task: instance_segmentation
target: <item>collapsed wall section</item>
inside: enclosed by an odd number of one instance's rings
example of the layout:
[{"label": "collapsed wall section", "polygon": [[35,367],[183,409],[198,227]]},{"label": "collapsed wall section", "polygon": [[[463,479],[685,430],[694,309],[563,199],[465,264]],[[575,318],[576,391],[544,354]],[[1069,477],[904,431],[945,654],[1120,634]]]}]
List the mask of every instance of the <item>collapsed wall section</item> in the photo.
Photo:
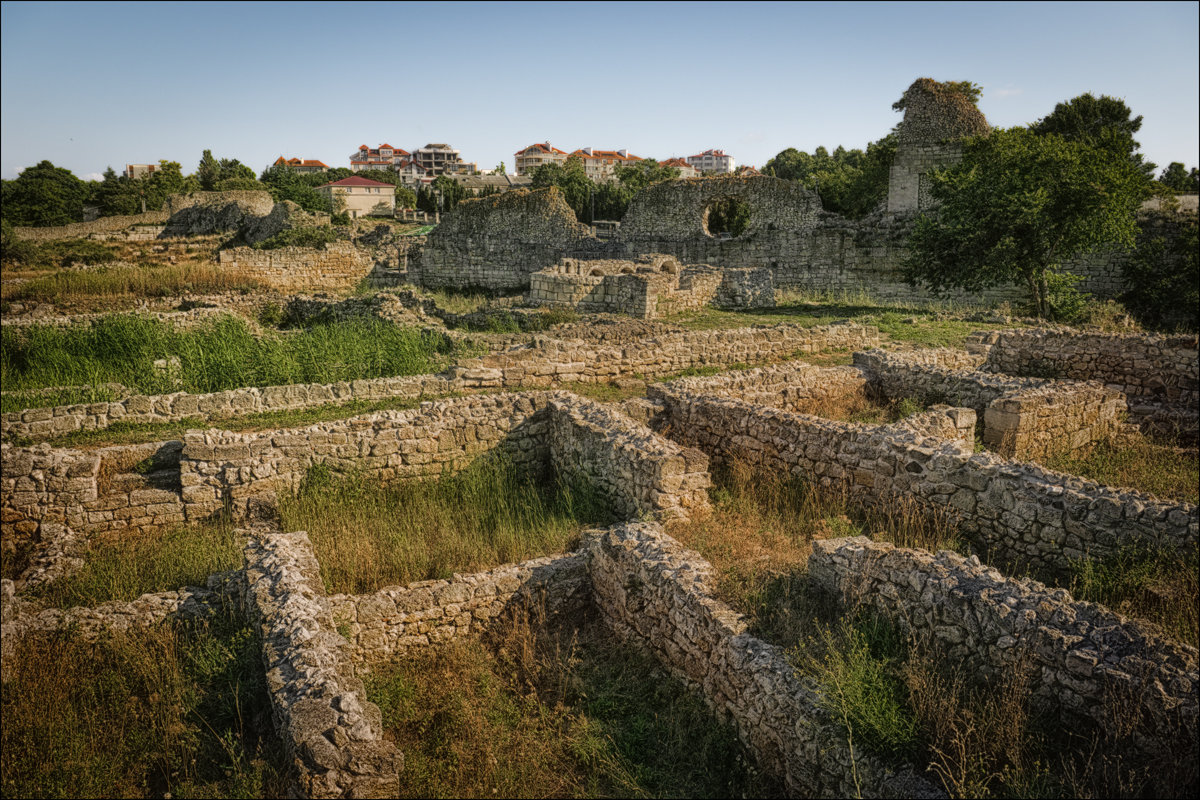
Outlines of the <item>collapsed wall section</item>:
[{"label": "collapsed wall section", "polygon": [[337,291],[355,287],[375,269],[375,262],[367,253],[348,242],[331,242],[320,248],[290,247],[257,250],[249,247],[230,248],[220,251],[219,262],[223,268],[247,280],[260,283],[272,289],[287,292],[311,291],[320,289]]},{"label": "collapsed wall section", "polygon": [[934,645],[971,675],[986,679],[1023,669],[1030,670],[1035,696],[1072,718],[1083,718],[1101,727],[1135,727],[1135,742],[1152,755],[1173,751],[1196,752],[1199,678],[1196,649],[1164,638],[1156,627],[1123,617],[1095,604],[1075,601],[1065,589],[1052,590],[1037,581],[1014,579],[948,550],[934,554],[856,538],[814,541],[809,563],[809,578],[851,607],[867,604],[925,645]]}]

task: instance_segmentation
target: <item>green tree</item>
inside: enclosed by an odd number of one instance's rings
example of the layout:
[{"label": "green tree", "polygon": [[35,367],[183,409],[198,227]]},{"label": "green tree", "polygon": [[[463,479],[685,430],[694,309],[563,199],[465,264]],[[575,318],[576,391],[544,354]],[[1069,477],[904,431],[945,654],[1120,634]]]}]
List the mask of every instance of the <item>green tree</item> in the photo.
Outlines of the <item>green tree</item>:
[{"label": "green tree", "polygon": [[88,184],[78,178],[65,168],[57,167],[47,160],[25,169],[14,180],[4,181],[2,198],[3,214],[13,225],[28,226],[58,226],[81,220],[83,207],[91,192]]},{"label": "green tree", "polygon": [[1040,135],[1055,134],[1071,141],[1082,142],[1129,159],[1148,181],[1153,177],[1155,165],[1145,161],[1137,151],[1141,145],[1133,138],[1142,126],[1143,116],[1132,117],[1132,112],[1122,100],[1105,95],[1098,98],[1090,93],[1085,93],[1069,101],[1057,104],[1053,112],[1032,125],[1031,130]]},{"label": "green tree", "polygon": [[1173,225],[1178,227],[1175,235],[1164,235],[1163,228],[1147,225],[1132,257],[1125,262],[1123,270],[1127,290],[1120,301],[1145,324],[1156,326],[1180,325],[1193,331],[1200,327],[1200,228],[1195,217],[1178,216],[1172,221],[1168,215],[1167,231]]},{"label": "green tree", "polygon": [[961,163],[929,174],[932,194],[942,205],[933,213],[919,217],[910,240],[903,271],[911,284],[924,284],[937,293],[951,287],[972,291],[1012,282],[1027,287],[1039,316],[1052,315],[1051,283],[1063,280],[1062,264],[1069,259],[1103,246],[1129,249],[1135,242],[1137,209],[1149,193],[1149,185],[1128,158],[1053,134],[1039,135],[1026,128],[994,129],[990,134],[967,140]]},{"label": "green tree", "polygon": [[1159,179],[1161,183],[1176,192],[1185,193],[1192,193],[1200,191],[1200,170],[1193,167],[1189,174],[1182,162],[1172,162],[1164,170]]},{"label": "green tree", "polygon": [[793,148],[786,149],[767,162],[762,169],[763,174],[796,181],[818,193],[825,210],[853,218],[859,218],[873,211],[886,197],[889,171],[896,148],[896,135],[892,133],[878,141],[868,144],[866,151],[838,146],[831,155],[825,147],[818,147],[811,155]]},{"label": "green tree", "polygon": [[213,156],[211,150],[204,149],[195,175],[199,182],[201,191],[210,191],[214,190],[216,183],[221,178],[220,171],[220,166],[218,162]]},{"label": "green tree", "polygon": [[554,163],[544,164],[536,169],[531,177],[531,185],[535,188],[543,188],[549,186],[557,186],[563,193],[565,200],[581,221],[591,222],[590,216],[591,198],[596,186],[587,176],[582,159],[577,156],[571,156],[563,163]]},{"label": "green tree", "polygon": [[506,166],[504,161],[501,161],[494,171],[495,174],[502,175],[506,175]]}]

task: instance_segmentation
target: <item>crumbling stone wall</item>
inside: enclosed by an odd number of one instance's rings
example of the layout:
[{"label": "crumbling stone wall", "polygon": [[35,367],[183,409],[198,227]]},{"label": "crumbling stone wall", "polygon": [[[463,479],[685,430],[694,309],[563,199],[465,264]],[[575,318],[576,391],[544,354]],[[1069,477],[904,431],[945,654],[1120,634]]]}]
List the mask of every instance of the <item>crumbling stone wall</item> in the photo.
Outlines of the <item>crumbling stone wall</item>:
[{"label": "crumbling stone wall", "polygon": [[663,385],[670,390],[695,396],[714,395],[739,399],[751,404],[776,408],[801,413],[814,413],[815,410],[865,400],[870,383],[863,371],[854,367],[821,368],[802,362],[792,362],[747,370],[739,370],[711,377],[678,378]]},{"label": "crumbling stone wall", "polygon": [[28,227],[18,226],[14,227],[14,234],[18,239],[40,242],[57,240],[87,238],[94,234],[100,234],[125,230],[136,225],[149,225],[165,223],[169,216],[169,211],[150,211],[142,214],[106,216],[89,222],[71,223],[63,226],[43,227]]},{"label": "crumbling stone wall", "polygon": [[578,614],[589,605],[591,590],[585,553],[570,554],[538,558],[470,575],[456,575],[453,579],[423,581],[403,586],[391,586],[369,595],[334,595],[329,598],[333,620],[352,645],[346,656],[360,674],[419,648],[483,632],[495,619],[522,613],[548,617]]},{"label": "crumbling stone wall", "polygon": [[322,463],[337,472],[356,472],[380,481],[441,475],[444,470],[460,471],[485,452],[500,450],[519,468],[538,474],[547,464],[546,411],[550,393],[534,393],[482,396],[424,403],[416,410],[390,411],[294,429],[243,434],[217,430],[190,431],[185,435],[180,470],[183,499],[188,520],[203,519],[229,505],[236,519],[248,517],[256,498],[272,499],[279,492],[295,492],[309,467]]},{"label": "crumbling stone wall", "polygon": [[796,475],[815,485],[849,491],[862,502],[888,504],[899,498],[947,518],[972,542],[1001,562],[1050,573],[1067,572],[1081,560],[1106,558],[1132,545],[1185,553],[1198,545],[1200,515],[1196,506],[1185,502],[1165,502],[1137,490],[1120,490],[985,453],[970,454],[960,445],[894,426],[841,423],[713,396],[697,396],[674,390],[668,383],[649,387],[649,396],[663,405],[657,419],[677,442],[702,449],[716,464],[735,456],[767,470]]},{"label": "crumbling stone wall", "polygon": [[311,291],[315,289],[344,290],[354,287],[371,273],[375,265],[373,259],[364,251],[347,242],[330,242],[319,248],[289,247],[265,250],[240,247],[222,250],[219,255],[219,262],[223,268],[276,290],[292,292]]},{"label": "crumbling stone wall", "polygon": [[586,543],[591,556],[589,569],[596,607],[617,636],[652,653],[670,674],[696,689],[717,714],[731,721],[762,768],[783,776],[790,793],[821,797],[935,797],[941,794],[917,775],[910,765],[892,769],[860,747],[850,748],[844,730],[820,708],[817,687],[799,678],[781,649],[749,635],[745,619],[716,597],[714,569],[697,553],[687,550],[653,524],[629,523],[600,531]]},{"label": "crumbling stone wall", "polygon": [[957,163],[962,157],[960,141],[966,137],[986,134],[990,129],[985,117],[966,95],[952,90],[945,84],[922,77],[909,86],[898,105],[904,108],[905,116],[899,127],[897,151],[889,175],[888,212],[893,214],[924,210],[935,205],[925,176],[929,171]]},{"label": "crumbling stone wall", "polygon": [[945,402],[974,409],[983,419],[982,437],[985,445],[1004,456],[1034,459],[1084,449],[1112,437],[1118,430],[1125,401],[1123,394],[1093,381],[1086,382],[1014,377],[942,364],[978,364],[980,356],[950,349],[891,353],[879,350],[854,353],[854,365],[868,372],[875,393],[893,399],[912,397],[927,402]]},{"label": "crumbling stone wall", "polygon": [[932,554],[857,537],[814,542],[809,562],[809,578],[851,606],[863,604],[876,609],[922,643],[937,645],[949,660],[961,664],[967,673],[986,680],[1017,669],[1032,669],[1034,695],[1071,718],[1083,718],[1100,726],[1136,724],[1135,739],[1145,751],[1155,754],[1180,748],[1189,755],[1196,750],[1199,678],[1196,649],[1164,637],[1156,627],[1123,617],[1093,603],[1075,601],[1065,589],[1050,589],[1035,580],[1005,578],[997,571],[949,551]]},{"label": "crumbling stone wall", "polygon": [[403,756],[384,735],[382,713],[377,705],[367,701],[364,684],[354,675],[345,652],[348,644],[337,632],[319,574],[320,569],[306,532],[282,533],[266,525],[251,530],[245,553],[245,610],[262,637],[264,662],[275,727],[294,763],[300,796],[318,798],[397,796]]},{"label": "crumbling stone wall", "polygon": [[197,192],[169,197],[166,204],[167,219],[162,238],[201,235],[239,231],[242,227],[271,214],[276,205],[268,191],[245,190],[217,192]]},{"label": "crumbling stone wall", "polygon": [[555,264],[565,253],[587,246],[586,241],[596,242],[588,227],[579,223],[556,186],[543,189],[517,189],[494,196],[463,201],[430,233],[422,250],[419,267],[415,263],[409,266],[409,280],[418,285],[433,288],[477,287],[495,290],[525,289],[528,285],[530,273]]},{"label": "crumbling stone wall", "polygon": [[710,509],[707,490],[711,483],[708,471],[708,458],[698,450],[682,447],[653,433],[644,426],[601,404],[573,395],[562,395],[549,400],[549,457],[555,471],[568,476],[581,475],[607,498],[613,510],[623,518],[647,517],[664,520],[683,520],[707,514]]}]

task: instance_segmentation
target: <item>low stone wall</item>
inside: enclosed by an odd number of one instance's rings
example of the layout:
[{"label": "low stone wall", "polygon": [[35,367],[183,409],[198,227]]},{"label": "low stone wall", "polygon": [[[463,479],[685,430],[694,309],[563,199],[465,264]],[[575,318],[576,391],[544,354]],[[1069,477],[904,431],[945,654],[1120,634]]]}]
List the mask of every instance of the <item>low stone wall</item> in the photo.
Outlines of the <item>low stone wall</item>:
[{"label": "low stone wall", "polygon": [[[262,388],[252,387],[199,395],[183,393],[130,397],[120,401],[32,409],[0,415],[0,434],[6,437],[45,438],[82,430],[99,430],[119,421],[132,424],[174,422],[192,418],[205,421],[273,411],[293,410],[365,400],[438,396],[468,389],[532,387],[545,389],[557,381],[604,382],[623,376],[655,377],[700,366],[721,366],[786,357],[792,354],[875,346],[880,341],[877,328],[848,324],[808,328],[796,326],[761,327],[719,331],[685,331],[629,341],[626,345],[584,340],[557,340],[545,336],[484,358],[468,359],[443,374],[361,380],[331,384],[297,384]],[[632,337],[618,336],[613,341],[623,342]]]},{"label": "low stone wall", "polygon": [[[160,312],[138,311],[126,315],[142,317],[169,324],[176,329],[188,329],[214,320],[230,313],[227,309],[211,307],[200,307],[185,311],[171,312]],[[61,328],[92,323],[113,315],[96,313],[65,316],[14,316],[6,314],[0,321],[0,326],[13,327],[43,326]]]},{"label": "low stone wall", "polygon": [[1032,668],[1034,694],[1070,716],[1087,718],[1101,727],[1136,725],[1135,738],[1144,750],[1156,754],[1183,746],[1183,752],[1195,754],[1200,706],[1196,649],[1163,637],[1157,628],[1116,614],[1096,604],[1075,601],[1065,589],[1052,590],[1037,581],[1005,578],[1000,573],[950,551],[932,554],[858,537],[814,542],[809,562],[809,578],[851,606],[862,604],[873,607],[921,642],[944,649],[946,658],[978,678],[992,678],[1020,668]]},{"label": "low stone wall", "polygon": [[346,656],[360,672],[369,671],[370,667],[407,654],[410,650],[481,632],[496,619],[508,614],[528,612],[537,615],[568,615],[581,612],[591,600],[585,553],[570,554],[539,558],[471,575],[457,575],[451,580],[435,580],[385,588],[370,595],[331,595],[329,602],[334,623],[352,645]]},{"label": "low stone wall", "polygon": [[653,433],[615,410],[584,398],[570,395],[551,399],[549,403],[549,458],[559,475],[582,477],[605,496],[613,509],[621,518],[649,517],[662,520],[684,520],[705,515],[711,510],[706,489],[711,485],[707,456],[695,449],[682,447]]},{"label": "low stone wall", "polygon": [[972,339],[986,355],[985,371],[1014,375],[1032,375],[1098,381],[1132,399],[1149,397],[1195,406],[1200,402],[1200,351],[1197,336],[1168,336],[1149,334],[1108,334],[1042,329],[1011,329],[975,334]]},{"label": "low stone wall", "polygon": [[365,686],[354,674],[346,653],[348,642],[336,633],[330,603],[325,595],[308,536],[305,532],[283,533],[266,526],[251,531],[245,552],[246,612],[259,631],[263,644],[263,657],[275,726],[296,767],[300,796],[316,798],[397,796],[403,759],[393,743],[385,739],[380,708],[366,700]]},{"label": "low stone wall", "polygon": [[369,255],[348,242],[326,243],[323,248],[288,247],[265,250],[241,247],[222,250],[218,256],[221,266],[276,290],[294,292],[311,291],[315,289],[342,290],[352,288],[369,275],[376,265]]},{"label": "low stone wall", "polygon": [[86,238],[93,234],[120,231],[135,225],[165,224],[169,216],[168,211],[151,211],[141,214],[107,216],[88,222],[71,223],[63,226],[45,227],[14,227],[14,235],[19,239],[39,242],[57,240]]},{"label": "low stone wall", "polygon": [[654,525],[631,523],[602,530],[587,541],[595,603],[603,618],[619,637],[652,653],[673,676],[696,688],[718,715],[731,720],[761,767],[783,776],[789,791],[805,796],[846,797],[934,797],[942,795],[907,766],[893,771],[860,747],[850,748],[844,730],[820,709],[816,687],[798,677],[782,650],[749,635],[745,619],[716,597],[714,570],[698,553],[687,550]]},{"label": "low stone wall", "polygon": [[0,544],[9,555],[21,547],[39,541],[39,530],[46,524],[66,525],[69,510],[81,508],[97,499],[97,480],[101,460],[99,454],[51,448],[47,445],[22,448],[0,443]]},{"label": "low stone wall", "polygon": [[1063,451],[1078,451],[1110,438],[1117,431],[1126,403],[1123,394],[1098,383],[1015,377],[946,365],[974,362],[976,357],[960,351],[942,350],[893,353],[877,350],[854,353],[854,364],[870,374],[873,391],[889,398],[915,397],[925,402],[943,402],[974,409],[983,419],[983,443],[1002,455],[1037,460]]},{"label": "low stone wall", "polygon": [[498,448],[519,468],[540,472],[547,464],[546,410],[551,394],[535,393],[480,396],[424,403],[417,409],[385,412],[294,429],[243,434],[217,430],[187,432],[179,471],[184,505],[188,520],[203,519],[228,506],[237,519],[250,515],[255,497],[272,498],[279,492],[295,492],[309,467],[321,463],[336,472],[355,472],[380,481],[430,477],[465,468],[479,455]]},{"label": "low stone wall", "polygon": [[700,448],[717,464],[735,456],[766,469],[798,476],[815,485],[847,490],[866,503],[912,502],[934,514],[943,515],[992,559],[1054,573],[1068,571],[1081,560],[1108,557],[1132,545],[1186,552],[1197,546],[1200,518],[1197,507],[1187,502],[1165,502],[1136,490],[1109,487],[985,453],[966,454],[962,445],[914,433],[901,426],[878,426],[836,422],[717,397],[688,395],[665,384],[650,387],[650,397],[663,405],[657,420],[682,444]]},{"label": "low stone wall", "polygon": [[742,400],[748,403],[802,413],[818,413],[821,409],[866,400],[869,383],[863,371],[855,367],[820,368],[800,361],[746,370],[740,370],[710,377],[680,378],[664,384],[672,391],[695,395],[714,395]]},{"label": "low stone wall", "polygon": [[471,387],[492,388],[521,385],[540,388],[552,385],[555,381],[602,383],[617,377],[639,375],[644,378],[660,377],[695,367],[716,366],[758,362],[833,349],[850,349],[874,346],[879,342],[879,330],[870,326],[842,324],[809,328],[787,325],[726,330],[692,331],[657,336],[624,346],[610,346],[575,340],[535,339],[533,343],[462,363],[454,372]]}]

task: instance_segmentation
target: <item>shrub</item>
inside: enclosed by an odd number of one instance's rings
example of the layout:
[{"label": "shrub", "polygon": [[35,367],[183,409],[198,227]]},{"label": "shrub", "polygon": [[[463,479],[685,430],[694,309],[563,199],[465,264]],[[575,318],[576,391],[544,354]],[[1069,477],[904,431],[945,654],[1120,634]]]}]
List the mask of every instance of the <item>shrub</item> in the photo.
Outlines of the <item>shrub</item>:
[{"label": "shrub", "polygon": [[326,244],[338,241],[340,237],[332,227],[323,226],[319,227],[301,227],[288,229],[252,246],[254,249],[267,250],[288,247],[297,247],[320,248]]}]

